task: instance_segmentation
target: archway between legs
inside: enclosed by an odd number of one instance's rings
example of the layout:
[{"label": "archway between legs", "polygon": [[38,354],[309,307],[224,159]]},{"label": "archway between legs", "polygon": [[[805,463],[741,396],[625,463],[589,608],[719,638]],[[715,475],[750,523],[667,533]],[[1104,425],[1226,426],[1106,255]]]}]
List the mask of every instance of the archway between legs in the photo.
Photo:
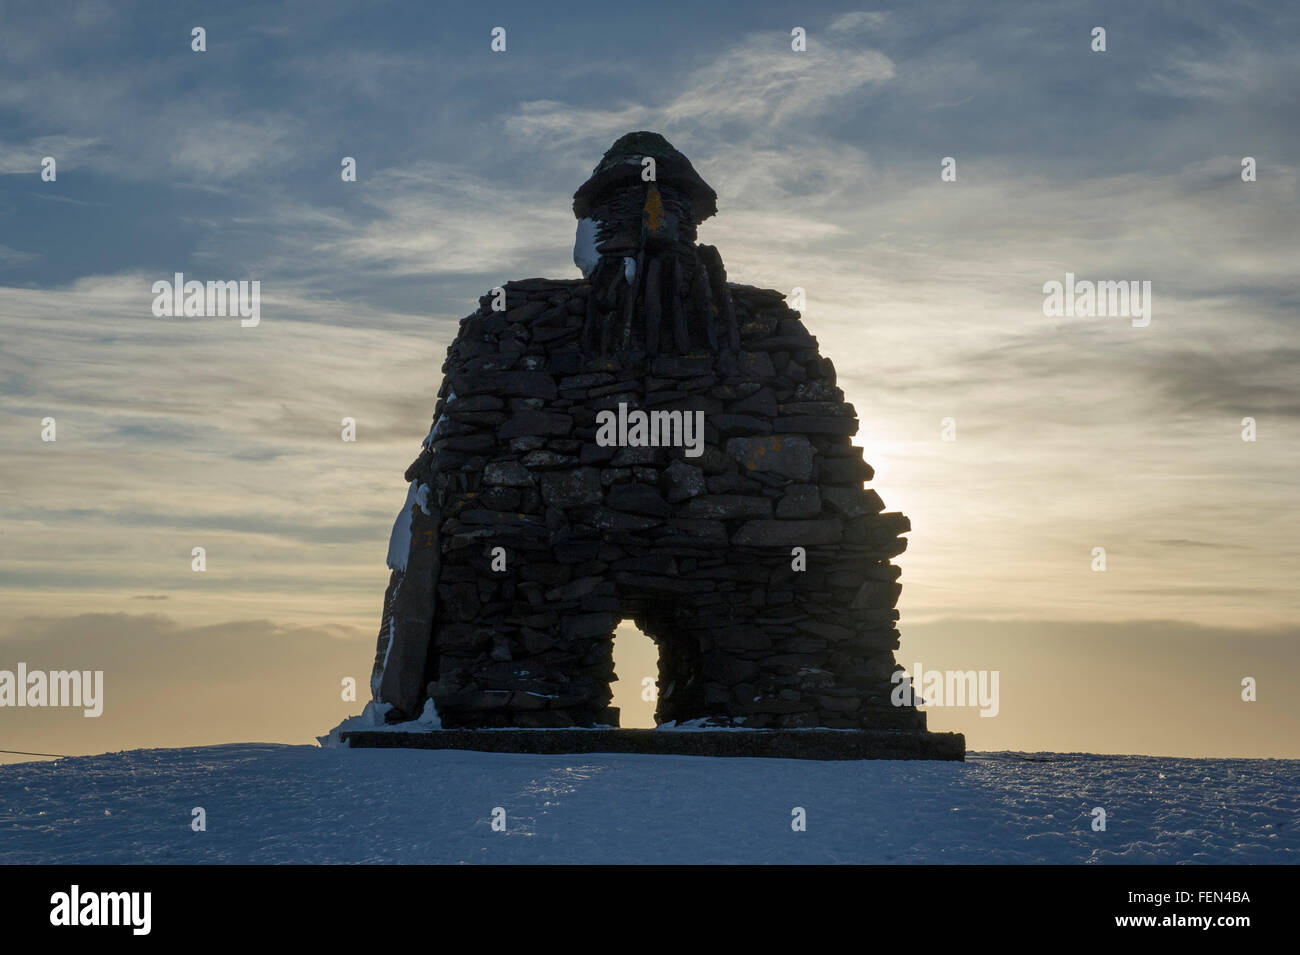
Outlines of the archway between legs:
[{"label": "archway between legs", "polygon": [[659,651],[654,641],[637,627],[633,620],[625,619],[618,624],[614,632],[613,657],[616,680],[611,683],[612,698],[611,705],[619,709],[619,726],[623,728],[652,728],[656,725],[655,714],[658,691],[657,683],[659,675]]}]

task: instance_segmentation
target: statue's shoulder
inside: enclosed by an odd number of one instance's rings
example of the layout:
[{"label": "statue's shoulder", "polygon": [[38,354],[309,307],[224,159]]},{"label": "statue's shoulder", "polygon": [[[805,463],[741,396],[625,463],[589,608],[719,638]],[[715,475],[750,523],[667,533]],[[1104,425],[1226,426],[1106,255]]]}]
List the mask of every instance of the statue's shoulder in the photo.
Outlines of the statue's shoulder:
[{"label": "statue's shoulder", "polygon": [[577,298],[585,301],[591,287],[589,282],[583,278],[557,279],[538,277],[510,281],[493,288],[480,297],[478,309],[461,320],[462,324],[495,316],[506,322],[531,324],[557,307],[567,306],[571,300]]}]

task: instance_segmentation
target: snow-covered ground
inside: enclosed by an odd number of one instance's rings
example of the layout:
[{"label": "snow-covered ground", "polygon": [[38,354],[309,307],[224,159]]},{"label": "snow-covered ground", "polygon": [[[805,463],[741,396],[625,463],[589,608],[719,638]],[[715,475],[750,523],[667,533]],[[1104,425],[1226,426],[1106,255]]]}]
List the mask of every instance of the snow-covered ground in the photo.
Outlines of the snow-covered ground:
[{"label": "snow-covered ground", "polygon": [[[1291,863],[1300,862],[1300,760],[1191,759],[1093,755],[977,753],[963,763],[878,761],[844,762],[626,755],[545,756],[445,751],[323,749],[312,746],[244,745],[141,751],[0,766],[0,863],[313,863],[340,862],[440,863]],[[191,831],[192,808],[206,810],[206,832]],[[807,831],[792,831],[793,808],[806,809]],[[1106,832],[1092,831],[1093,807],[1106,810]],[[505,809],[506,831],[492,831],[493,808]]]}]

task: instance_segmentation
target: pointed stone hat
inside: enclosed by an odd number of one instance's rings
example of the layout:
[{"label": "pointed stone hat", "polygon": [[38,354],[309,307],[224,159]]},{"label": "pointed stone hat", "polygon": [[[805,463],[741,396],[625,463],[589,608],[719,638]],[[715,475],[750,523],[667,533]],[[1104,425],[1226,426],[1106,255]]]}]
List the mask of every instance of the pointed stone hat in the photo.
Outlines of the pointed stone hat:
[{"label": "pointed stone hat", "polygon": [[655,158],[656,181],[672,186],[683,193],[691,202],[697,223],[717,213],[716,193],[697,173],[688,159],[676,149],[660,134],[648,131],[639,131],[626,134],[618,139],[604,155],[593,171],[592,176],[574,193],[573,212],[578,219],[588,218],[592,211],[609,193],[642,183],[642,160],[646,155]]}]

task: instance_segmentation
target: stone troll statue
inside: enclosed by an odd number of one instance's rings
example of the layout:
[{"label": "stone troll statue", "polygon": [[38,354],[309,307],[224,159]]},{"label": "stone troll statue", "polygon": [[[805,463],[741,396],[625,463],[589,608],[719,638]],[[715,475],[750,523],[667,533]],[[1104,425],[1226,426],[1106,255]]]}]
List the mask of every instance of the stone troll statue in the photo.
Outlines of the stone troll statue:
[{"label": "stone troll statue", "polygon": [[[638,131],[619,138],[573,197],[580,279],[512,281],[482,297],[448,349],[431,431],[405,477],[411,483],[389,546],[391,580],[386,594],[372,680],[373,712],[391,723],[422,719],[443,728],[618,726],[611,698],[613,628],[631,618],[660,650],[656,722],[699,726],[925,730],[924,713],[890,701],[897,677],[899,570],[890,560],[904,550],[909,522],[863,485],[873,477],[852,439],[859,425],[815,339],[779,292],[730,282],[717,249],[696,243],[697,224],[716,213],[716,195],[683,155],[658,134]],[[634,426],[602,431],[597,421],[663,411],[669,423],[700,420],[703,438],[691,449],[668,424],[649,438]]]}]

